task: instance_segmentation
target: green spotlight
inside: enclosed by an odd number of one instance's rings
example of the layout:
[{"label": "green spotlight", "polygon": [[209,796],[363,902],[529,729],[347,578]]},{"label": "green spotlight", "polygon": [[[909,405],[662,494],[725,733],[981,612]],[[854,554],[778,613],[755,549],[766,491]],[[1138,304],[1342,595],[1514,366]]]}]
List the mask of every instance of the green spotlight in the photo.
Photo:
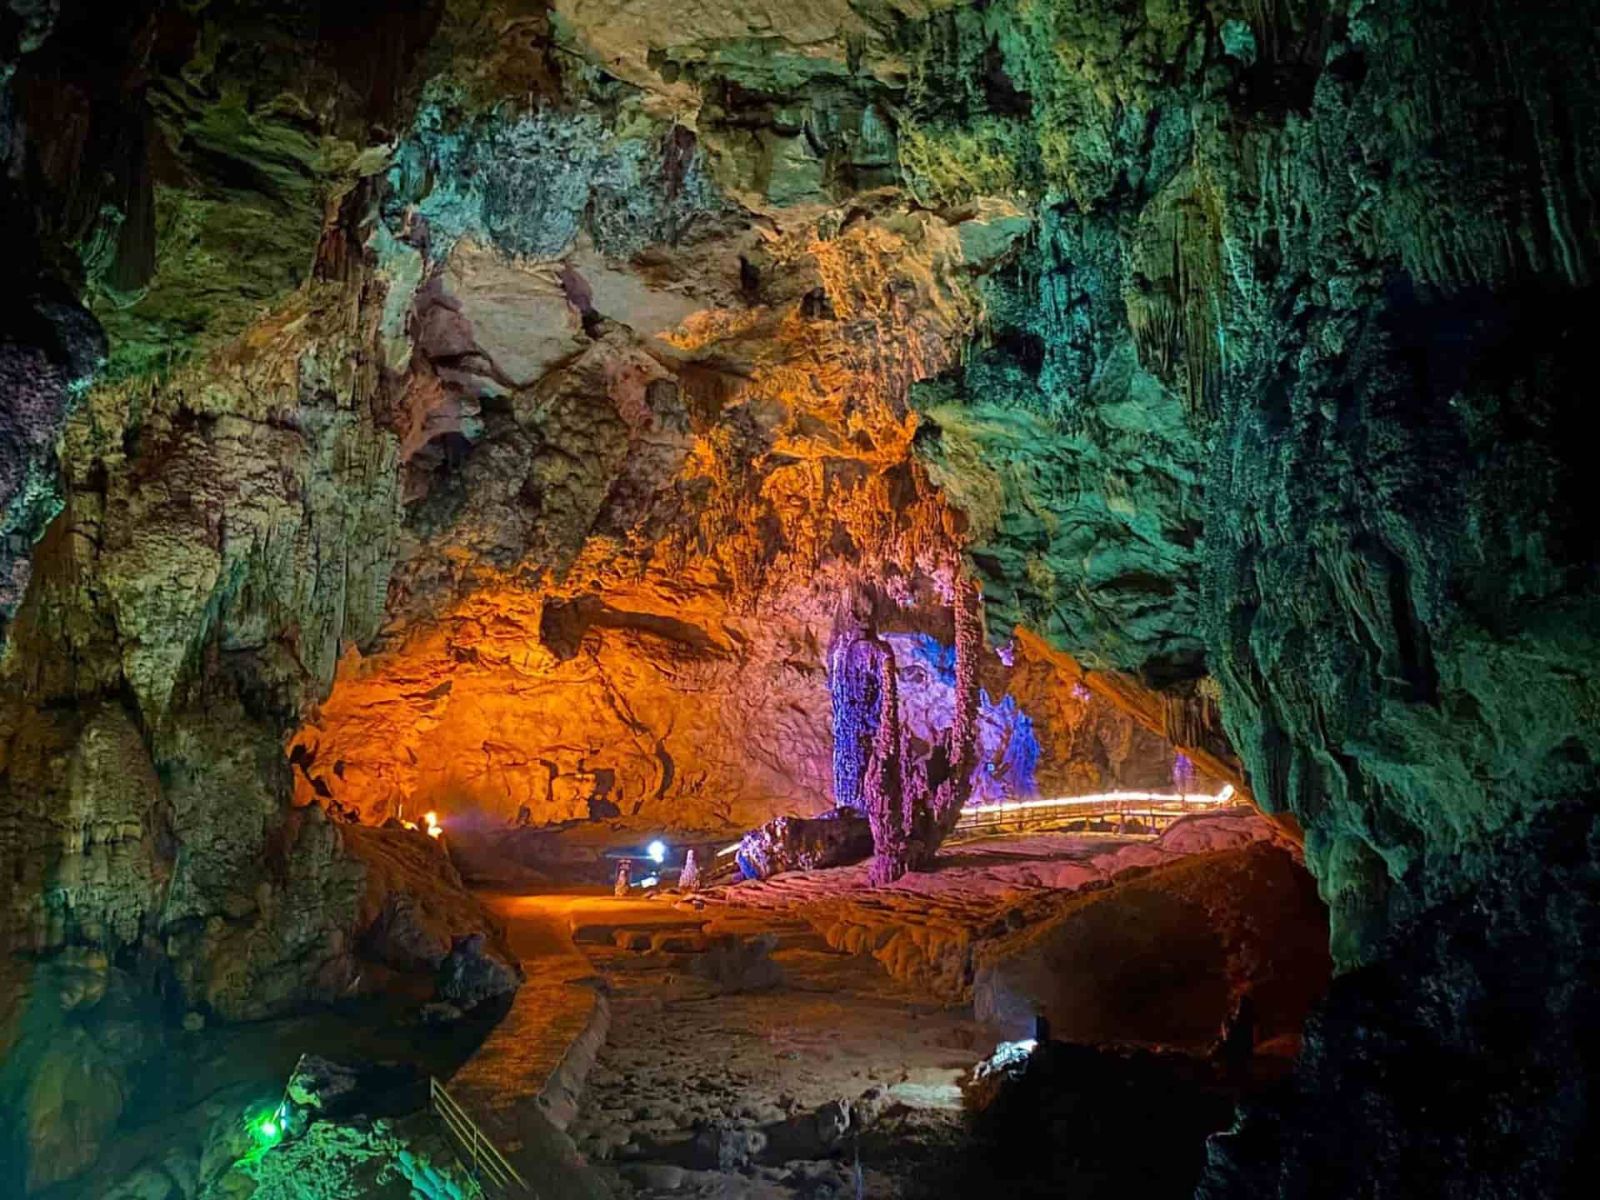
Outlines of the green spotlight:
[{"label": "green spotlight", "polygon": [[252,1134],[260,1147],[266,1148],[276,1144],[281,1138],[283,1134],[283,1129],[277,1118],[277,1111],[271,1111],[252,1122]]}]

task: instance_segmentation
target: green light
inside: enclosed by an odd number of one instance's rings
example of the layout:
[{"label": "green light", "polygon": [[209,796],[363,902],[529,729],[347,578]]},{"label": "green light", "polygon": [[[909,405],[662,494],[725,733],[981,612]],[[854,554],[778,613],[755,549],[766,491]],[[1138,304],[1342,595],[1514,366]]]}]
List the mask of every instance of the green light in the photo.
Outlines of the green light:
[{"label": "green light", "polygon": [[262,1115],[254,1120],[250,1126],[253,1137],[260,1148],[265,1149],[274,1145],[283,1137],[284,1129],[278,1118],[278,1112],[274,1110]]}]

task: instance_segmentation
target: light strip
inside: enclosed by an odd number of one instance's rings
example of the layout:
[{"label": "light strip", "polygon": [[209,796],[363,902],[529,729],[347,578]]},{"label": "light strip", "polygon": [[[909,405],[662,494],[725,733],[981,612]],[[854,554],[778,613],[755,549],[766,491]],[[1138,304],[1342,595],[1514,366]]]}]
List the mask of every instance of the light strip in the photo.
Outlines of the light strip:
[{"label": "light strip", "polygon": [[[977,816],[1062,807],[1085,807],[1122,802],[1177,803],[1199,805],[1223,805],[1232,801],[1236,794],[1234,786],[1228,783],[1215,795],[1127,791],[1102,793],[1073,797],[1006,802],[984,805],[971,805],[963,809],[962,816]],[[736,852],[741,843],[733,843],[716,851],[714,857],[721,858]]]},{"label": "light strip", "polygon": [[963,809],[963,816],[1026,811],[1057,807],[1083,807],[1123,802],[1183,803],[1203,805],[1215,805],[1226,804],[1234,798],[1236,791],[1232,785],[1226,785],[1215,795],[1188,795],[1168,793],[1125,791],[1094,794],[1084,796],[1005,802],[990,804],[970,805]]}]

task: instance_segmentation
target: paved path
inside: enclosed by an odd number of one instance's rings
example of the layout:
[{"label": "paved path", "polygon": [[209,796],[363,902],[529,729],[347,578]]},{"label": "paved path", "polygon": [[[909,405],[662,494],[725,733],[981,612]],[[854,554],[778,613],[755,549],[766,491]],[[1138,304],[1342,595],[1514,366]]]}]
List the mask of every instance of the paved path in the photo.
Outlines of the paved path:
[{"label": "paved path", "polygon": [[578,897],[554,895],[484,897],[491,908],[506,922],[510,947],[518,954],[527,978],[507,1015],[448,1083],[450,1094],[495,1143],[532,1186],[539,1200],[590,1200],[610,1193],[584,1164],[563,1130],[576,1109],[577,1091],[605,1036],[609,1012],[590,963],[571,941],[567,909]]}]

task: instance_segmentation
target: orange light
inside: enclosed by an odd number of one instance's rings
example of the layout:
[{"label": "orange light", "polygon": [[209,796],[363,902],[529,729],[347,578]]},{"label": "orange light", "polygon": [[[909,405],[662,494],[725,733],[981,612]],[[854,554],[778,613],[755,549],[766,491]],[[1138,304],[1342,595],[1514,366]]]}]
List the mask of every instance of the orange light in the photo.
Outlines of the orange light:
[{"label": "orange light", "polygon": [[443,831],[442,826],[439,822],[436,812],[430,811],[424,814],[424,819],[426,823],[428,837],[437,838],[441,836]]}]

